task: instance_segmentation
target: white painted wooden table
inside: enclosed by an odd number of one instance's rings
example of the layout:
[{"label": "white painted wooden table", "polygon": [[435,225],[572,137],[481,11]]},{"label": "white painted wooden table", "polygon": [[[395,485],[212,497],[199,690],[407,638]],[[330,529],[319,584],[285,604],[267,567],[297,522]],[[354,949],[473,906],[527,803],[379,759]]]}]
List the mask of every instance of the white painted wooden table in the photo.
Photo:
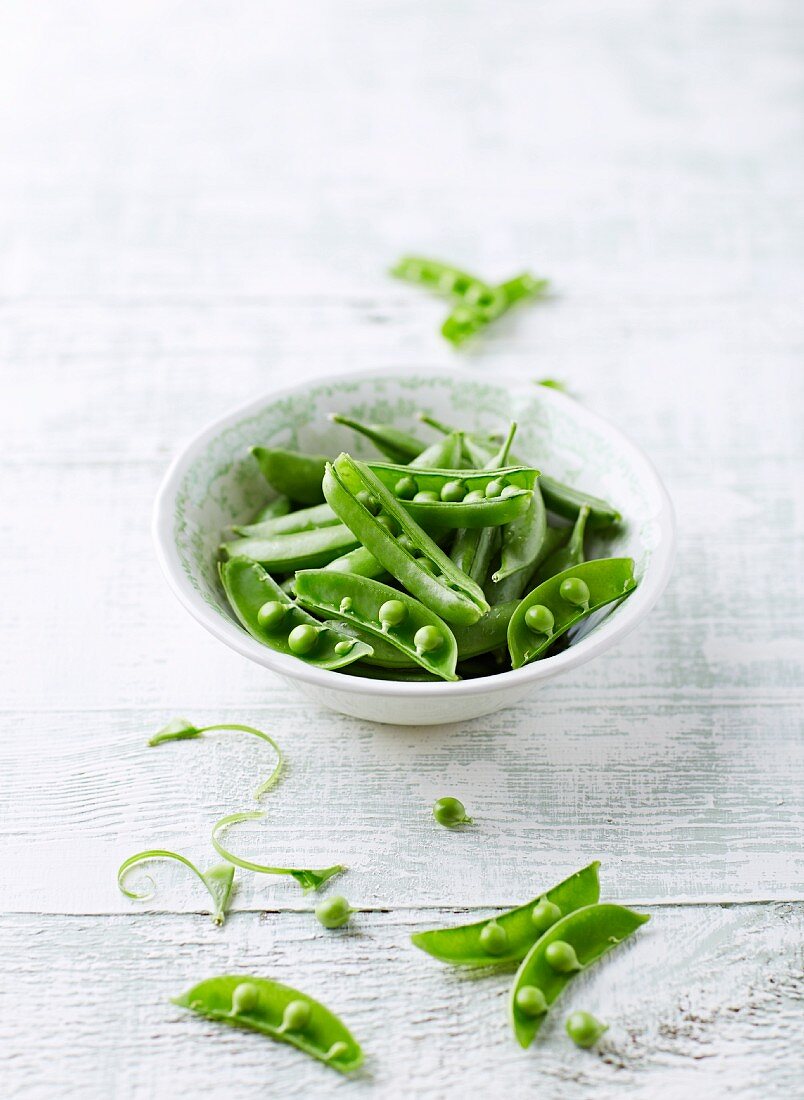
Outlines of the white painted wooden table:
[{"label": "white painted wooden table", "polygon": [[[318,1096],[793,1097],[802,1083],[802,788],[802,379],[804,260],[804,13],[797,0],[611,0],[607,3],[451,0],[209,4],[40,2],[0,9],[0,334],[2,358],[2,637],[0,1037],[4,1097]],[[677,503],[682,548],[671,589],[643,629],[618,649],[509,712],[457,728],[379,728],[313,709],[289,688],[206,637],[167,593],[148,540],[149,509],[159,477],[178,442],[222,409],[281,383],[337,370],[407,363],[558,377],[651,452]],[[597,856],[607,897],[644,905],[653,918],[645,933],[582,980],[537,1047],[522,1053],[507,1034],[503,1002],[510,977],[453,974],[409,946],[409,932],[515,903]],[[243,876],[230,920],[215,930],[194,883],[165,867],[156,910],[145,912],[117,893],[113,871],[126,854],[161,844],[207,862],[209,822],[242,803],[265,763],[259,744],[233,739],[147,749],[148,734],[176,714],[260,724],[278,736],[291,762],[254,853],[349,863],[341,889],[362,908],[350,932],[324,933],[295,884]],[[365,1042],[367,1070],[351,1083],[284,1046],[203,1023],[167,1001],[197,978],[234,968],[265,972],[324,998]],[[496,278],[527,265],[555,280],[554,300],[505,320],[475,352],[456,358],[435,335],[443,306],[384,277],[385,265],[412,248],[454,259]],[[560,1031],[569,1003],[599,1012],[612,1026],[596,1052],[576,1052]],[[428,805],[446,791],[464,797],[478,824],[460,836],[433,827]]]}]

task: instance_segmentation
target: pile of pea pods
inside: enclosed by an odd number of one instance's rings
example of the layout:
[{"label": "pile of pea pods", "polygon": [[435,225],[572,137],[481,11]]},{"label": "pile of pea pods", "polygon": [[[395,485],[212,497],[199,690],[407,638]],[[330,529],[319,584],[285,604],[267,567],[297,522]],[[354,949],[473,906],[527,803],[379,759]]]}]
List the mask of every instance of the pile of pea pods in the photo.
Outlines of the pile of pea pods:
[{"label": "pile of pea pods", "polygon": [[633,560],[621,557],[586,560],[585,535],[620,523],[620,514],[607,502],[559,482],[510,456],[517,424],[513,422],[503,439],[460,431],[421,413],[419,418],[439,434],[431,445],[389,424],[367,424],[342,415],[332,418],[371,440],[386,461],[361,461],[345,453],[332,457],[255,446],[250,449],[275,497],[246,524],[233,526],[220,548],[219,577],[232,609],[246,630],[265,646],[316,666],[353,675],[398,681],[448,681],[502,674],[548,657],[571,642],[573,629],[594,613],[623,599],[636,587]]}]

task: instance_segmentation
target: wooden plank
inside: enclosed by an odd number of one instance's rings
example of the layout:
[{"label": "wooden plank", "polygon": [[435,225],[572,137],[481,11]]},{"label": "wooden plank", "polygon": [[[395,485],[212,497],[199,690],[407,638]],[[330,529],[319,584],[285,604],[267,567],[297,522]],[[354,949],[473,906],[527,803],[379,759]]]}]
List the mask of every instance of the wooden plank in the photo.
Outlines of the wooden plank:
[{"label": "wooden plank", "polygon": [[[115,918],[15,916],[0,917],[0,966],[14,977],[0,991],[0,1037],[5,1055],[4,1095],[29,1099],[62,1096],[133,1098],[223,1092],[236,1097],[284,1096],[416,1096],[418,1100],[439,1100],[457,1090],[470,1096],[486,1092],[492,1080],[495,1094],[546,1095],[562,1100],[584,1100],[591,1095],[784,1097],[796,1094],[801,1072],[801,946],[804,906],[654,908],[650,925],[568,988],[532,1049],[521,1052],[508,1031],[505,1005],[512,972],[463,974],[440,965],[408,944],[411,931],[466,918],[466,912],[360,913],[344,932],[326,933],[309,914],[236,915],[218,930],[204,916]],[[168,999],[206,975],[233,972],[266,974],[318,997],[339,1013],[366,1047],[366,1069],[350,1084],[294,1049],[201,1020],[171,1005]],[[610,1024],[610,1029],[592,1052],[578,1051],[562,1031],[567,1012],[582,1006]]]}]

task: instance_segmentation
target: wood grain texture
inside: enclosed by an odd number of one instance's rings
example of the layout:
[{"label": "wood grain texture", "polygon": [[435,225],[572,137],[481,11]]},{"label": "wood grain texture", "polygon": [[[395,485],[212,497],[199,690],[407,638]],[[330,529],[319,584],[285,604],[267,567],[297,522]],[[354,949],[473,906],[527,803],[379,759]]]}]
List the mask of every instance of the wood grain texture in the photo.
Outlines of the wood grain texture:
[{"label": "wood grain texture", "polygon": [[[135,1098],[168,1095],[178,1081],[186,1094],[221,1092],[255,1100],[269,1092],[285,1097],[380,1096],[442,1100],[461,1083],[468,1095],[480,1095],[492,1080],[495,1093],[583,1100],[593,1094],[649,1097],[795,1095],[804,985],[801,972],[802,905],[652,909],[649,925],[568,987],[531,1050],[518,1049],[506,1021],[506,1001],[513,971],[458,973],[414,949],[407,939],[410,932],[467,917],[465,912],[372,913],[356,915],[349,930],[328,934],[307,914],[234,915],[221,930],[204,917],[55,918],[7,917],[0,922],[0,966],[13,968],[15,982],[0,1002],[0,1038],[19,1090],[4,1094],[28,1098],[93,1095]],[[204,1021],[171,1005],[168,1000],[205,975],[235,972],[265,974],[307,991],[338,1012],[364,1046],[365,1069],[348,1082],[292,1048]],[[562,1031],[567,1012],[582,1006],[611,1024],[595,1051],[578,1051]],[[772,1083],[765,1078],[769,1048],[778,1058]],[[30,1029],[37,1031],[38,1047],[29,1045]],[[60,1050],[58,1061],[43,1051]]]},{"label": "wood grain texture", "polygon": [[[804,11],[795,0],[611,0],[605,4],[428,0],[210,4],[46,1],[0,7],[0,439],[0,577],[0,843],[3,1093],[23,1097],[150,1098],[208,1091],[211,1080],[232,1095],[440,1097],[485,1089],[558,1098],[790,1097],[801,1083],[800,973],[804,852],[804,592],[804,371],[804,134]],[[314,709],[281,681],[227,651],[186,617],[160,578],[147,533],[152,498],[170,453],[206,420],[264,390],[325,373],[411,364],[564,379],[585,403],[616,422],[655,459],[678,509],[680,550],[672,585],[644,627],[617,649],[505,713],[453,728],[383,729]],[[456,977],[405,946],[412,930],[511,903],[598,856],[608,897],[653,904],[650,931],[583,982],[582,1003],[613,1022],[598,1054],[579,1054],[553,1025],[539,1051],[520,1056],[501,1021],[507,979]],[[155,911],[146,913],[117,893],[113,872],[123,856],[158,842],[211,862],[208,828],[218,814],[243,806],[265,765],[261,746],[238,738],[147,749],[147,735],[178,712],[200,720],[246,720],[271,729],[289,754],[286,782],[266,799],[266,825],[248,836],[255,854],[349,863],[338,887],[367,909],[348,936],[324,936],[295,884],[243,876],[230,920],[221,932],[196,913],[204,899],[180,870],[160,868]],[[181,1017],[165,998],[207,972],[251,966],[319,994],[347,1017],[372,1053],[367,1073],[350,1085],[287,1050]],[[503,319],[476,347],[457,357],[436,335],[445,306],[384,276],[387,264],[413,248],[452,259],[497,279],[527,265],[554,280],[551,299]],[[435,829],[428,805],[443,792],[463,796],[478,826],[458,835]]]}]

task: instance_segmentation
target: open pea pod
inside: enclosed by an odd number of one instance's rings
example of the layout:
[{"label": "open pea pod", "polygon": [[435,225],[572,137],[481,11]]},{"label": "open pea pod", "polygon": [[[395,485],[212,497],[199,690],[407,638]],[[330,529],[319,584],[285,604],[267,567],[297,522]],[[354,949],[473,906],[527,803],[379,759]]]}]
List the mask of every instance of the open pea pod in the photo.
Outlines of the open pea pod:
[{"label": "open pea pod", "polygon": [[570,628],[602,607],[628,595],[637,586],[633,571],[634,563],[631,558],[605,558],[582,563],[552,577],[535,588],[522,600],[511,618],[508,628],[507,638],[513,669],[519,668],[535,659]]},{"label": "open pea pod", "polygon": [[457,568],[432,539],[410,516],[402,505],[366,465],[343,453],[327,470],[324,480],[324,489],[329,503],[368,551],[416,598],[449,623],[466,624],[474,622],[488,611],[488,605],[479,586]]},{"label": "open pea pod", "polygon": [[372,646],[353,639],[330,627],[323,626],[294,603],[259,564],[245,559],[235,558],[219,564],[221,582],[232,609],[248,632],[259,641],[273,650],[293,656],[319,668],[336,669],[372,654]]},{"label": "open pea pod", "polygon": [[489,919],[455,927],[422,932],[412,935],[411,939],[415,946],[442,961],[456,965],[472,967],[496,966],[520,961],[549,927],[571,912],[597,902],[600,894],[598,874],[599,862],[595,861],[525,904]]},{"label": "open pea pod", "polygon": [[369,463],[368,467],[384,486],[418,522],[425,526],[457,528],[490,527],[508,523],[527,510],[539,471],[528,467],[507,467],[494,470],[414,468],[380,463]]},{"label": "open pea pod", "polygon": [[411,661],[445,680],[456,680],[457,645],[450,629],[437,615],[411,596],[374,580],[343,573],[335,573],[324,570],[297,571],[295,585],[296,598],[301,605],[324,617],[331,616],[353,623],[362,631],[394,647]]},{"label": "open pea pod", "polygon": [[575,974],[585,969],[633,933],[650,917],[614,904],[592,904],[568,914],[552,925],[533,945],[519,967],[511,992],[509,1007],[510,1017],[516,1038],[524,1049],[530,1045],[546,1017],[546,1012]]},{"label": "open pea pod", "polygon": [[585,561],[584,542],[585,530],[589,514],[589,506],[583,505],[579,512],[568,541],[562,546],[547,556],[534,574],[530,583],[533,588],[551,577]]},{"label": "open pea pod", "polygon": [[171,1001],[176,1004],[210,1020],[254,1031],[292,1045],[342,1073],[347,1073],[359,1067],[363,1060],[361,1047],[341,1020],[322,1004],[300,991],[269,979],[248,975],[224,975],[205,979]]},{"label": "open pea pod", "polygon": [[324,498],[321,483],[325,465],[328,460],[326,456],[309,454],[278,448],[269,448],[255,446],[250,449],[266,481],[279,493],[299,502],[312,505],[322,502]]},{"label": "open pea pod", "polygon": [[263,537],[250,537],[237,539],[220,545],[220,553],[227,558],[245,558],[260,563],[268,571],[281,573],[303,568],[317,568],[325,565],[334,559],[357,547],[359,541],[344,523],[339,522],[325,527]]}]

